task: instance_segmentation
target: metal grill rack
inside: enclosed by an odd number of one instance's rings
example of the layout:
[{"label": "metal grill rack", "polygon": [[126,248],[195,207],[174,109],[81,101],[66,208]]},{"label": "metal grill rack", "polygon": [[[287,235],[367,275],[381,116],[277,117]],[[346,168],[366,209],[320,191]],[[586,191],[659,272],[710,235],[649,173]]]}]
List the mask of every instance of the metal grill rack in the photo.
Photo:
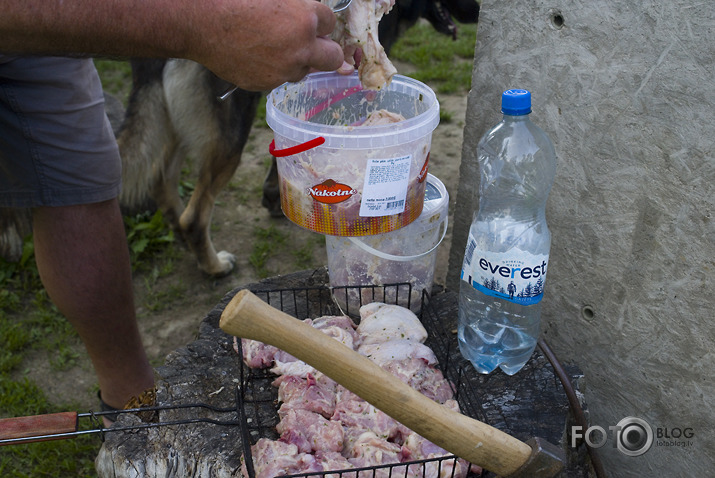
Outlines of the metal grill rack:
[{"label": "metal grill rack", "polygon": [[[253,290],[254,294],[274,307],[301,320],[328,315],[346,314],[354,319],[359,319],[359,310],[361,306],[371,302],[382,302],[410,307],[412,287],[409,283],[375,286],[312,287],[287,289]],[[250,447],[260,438],[278,439],[275,428],[279,421],[277,413],[277,390],[270,384],[276,377],[266,369],[261,370],[246,368],[241,360],[240,370],[241,388],[239,395],[241,419],[246,425],[242,428],[243,440],[243,450],[247,472],[251,478],[256,478]],[[437,356],[439,369],[453,385],[456,399],[463,414],[483,421],[480,404],[467,376],[473,370],[459,353],[453,331],[445,330],[436,313],[429,304],[429,295],[423,294],[419,317],[428,332],[427,344]],[[428,464],[441,470],[446,463],[457,459],[454,455],[432,459],[388,465],[327,472],[286,475],[292,477],[324,476],[356,478],[382,476],[396,477],[407,476],[409,465],[422,466],[424,471]]]}]

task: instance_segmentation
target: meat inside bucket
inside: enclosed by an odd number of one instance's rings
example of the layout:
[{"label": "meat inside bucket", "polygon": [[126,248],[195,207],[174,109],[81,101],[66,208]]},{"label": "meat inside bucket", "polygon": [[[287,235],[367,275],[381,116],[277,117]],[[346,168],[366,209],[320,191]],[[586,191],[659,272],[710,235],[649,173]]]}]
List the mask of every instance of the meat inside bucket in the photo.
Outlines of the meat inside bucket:
[{"label": "meat inside bucket", "polygon": [[[422,213],[413,223],[399,230],[388,233],[358,238],[352,237],[326,236],[326,243],[330,283],[331,287],[354,286],[363,286],[398,283],[404,281],[412,284],[411,294],[395,299],[399,305],[410,307],[415,313],[420,311],[422,292],[431,293],[436,261],[436,251],[447,231],[449,194],[443,183],[433,175],[428,174],[425,197]],[[368,290],[352,287],[346,291],[361,303],[369,303],[369,296],[358,298],[359,294],[369,294]],[[342,297],[335,297],[340,304]]]},{"label": "meat inside bucket", "polygon": [[[267,122],[274,132],[282,208],[285,215],[296,224],[321,234],[341,236],[359,236],[380,234],[396,230],[413,222],[422,212],[432,133],[439,121],[439,105],[432,89],[415,80],[396,75],[388,87],[378,92],[362,89],[357,75],[345,76],[332,73],[315,73],[300,82],[279,87],[269,95],[267,106]],[[373,123],[365,120],[378,114],[379,118]],[[395,117],[404,119],[394,122]]]}]

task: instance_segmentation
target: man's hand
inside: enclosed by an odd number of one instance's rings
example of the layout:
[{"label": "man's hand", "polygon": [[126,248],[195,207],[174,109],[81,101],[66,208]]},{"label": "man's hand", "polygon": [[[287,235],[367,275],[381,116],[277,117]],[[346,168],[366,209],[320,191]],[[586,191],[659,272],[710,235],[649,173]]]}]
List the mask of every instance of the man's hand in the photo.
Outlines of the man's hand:
[{"label": "man's hand", "polygon": [[336,19],[330,8],[314,0],[271,0],[243,1],[225,3],[227,10],[212,34],[202,35],[201,41],[196,44],[197,50],[192,51],[192,45],[188,57],[206,66],[219,76],[246,90],[269,90],[287,81],[299,81],[312,70],[329,71],[336,70],[342,66],[344,57],[340,46],[328,37],[335,26]]}]

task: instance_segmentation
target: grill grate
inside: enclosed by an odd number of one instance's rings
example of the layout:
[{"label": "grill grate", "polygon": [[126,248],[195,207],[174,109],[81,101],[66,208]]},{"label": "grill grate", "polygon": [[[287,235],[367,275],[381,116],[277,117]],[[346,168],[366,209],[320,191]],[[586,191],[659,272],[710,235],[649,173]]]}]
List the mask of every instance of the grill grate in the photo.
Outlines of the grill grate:
[{"label": "grill grate", "polygon": [[[376,286],[308,287],[303,288],[252,290],[255,295],[274,307],[300,320],[328,315],[346,314],[359,322],[359,310],[362,305],[373,302],[396,304],[409,308],[412,295],[412,285],[407,283]],[[242,427],[243,447],[246,469],[250,478],[255,478],[254,466],[250,448],[259,438],[278,439],[278,434],[275,428],[279,421],[277,410],[277,389],[271,385],[276,376],[266,369],[251,369],[240,362],[241,391],[238,395]],[[452,331],[445,329],[431,305],[429,295],[423,292],[419,316],[429,336],[425,344],[433,350],[438,360],[438,365],[445,377],[453,384],[454,398],[458,401],[462,413],[484,422],[480,401],[466,376],[474,371],[461,359]],[[453,456],[443,457],[404,463],[326,472],[285,475],[292,477],[324,476],[337,477],[406,477],[411,466],[410,476],[414,476],[414,467],[421,467],[418,476],[428,476],[426,467],[440,471],[450,462],[454,462],[457,458]]]}]

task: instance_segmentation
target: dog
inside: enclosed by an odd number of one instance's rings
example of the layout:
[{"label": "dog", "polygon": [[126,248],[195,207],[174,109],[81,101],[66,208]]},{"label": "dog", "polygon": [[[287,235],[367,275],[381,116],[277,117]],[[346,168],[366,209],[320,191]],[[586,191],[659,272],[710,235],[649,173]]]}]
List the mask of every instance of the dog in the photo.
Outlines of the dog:
[{"label": "dog", "polygon": [[[122,211],[130,213],[155,207],[161,210],[170,227],[181,237],[197,261],[200,270],[212,277],[225,276],[233,270],[237,259],[231,252],[215,250],[210,235],[210,225],[215,199],[237,170],[263,93],[237,89],[225,99],[219,98],[233,87],[199,64],[186,60],[132,59],[132,88],[121,125],[116,133],[123,164],[123,190],[120,196]],[[463,23],[477,23],[479,6],[476,0],[396,0],[395,4],[379,25],[379,39],[388,52],[399,36],[423,17],[442,33],[455,37],[456,29],[452,17]],[[22,257],[22,238],[30,232],[30,218],[27,210],[0,208],[0,256],[15,262]],[[272,216],[281,216],[277,169],[274,158],[264,182],[262,203]],[[190,198],[185,206],[179,194],[179,179],[185,157],[193,157],[199,164],[198,178]]]}]

